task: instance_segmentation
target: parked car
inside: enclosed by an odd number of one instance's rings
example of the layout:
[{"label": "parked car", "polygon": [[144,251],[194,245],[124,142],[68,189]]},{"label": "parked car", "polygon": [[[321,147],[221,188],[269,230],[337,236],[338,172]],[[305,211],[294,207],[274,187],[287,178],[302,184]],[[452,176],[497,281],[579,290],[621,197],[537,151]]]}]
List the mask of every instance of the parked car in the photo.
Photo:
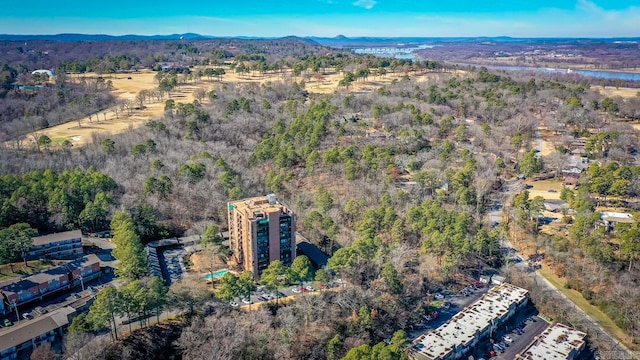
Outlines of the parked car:
[{"label": "parked car", "polygon": [[246,304],[251,304],[253,303],[250,298],[244,298],[243,297],[242,302]]},{"label": "parked car", "polygon": [[231,301],[230,304],[232,307],[238,307],[239,305],[237,302],[233,301]]},{"label": "parked car", "polygon": [[504,352],[504,347],[500,346],[498,343],[494,343],[496,344],[493,344],[493,348],[495,351]]},{"label": "parked car", "polygon": [[315,288],[313,286],[309,285],[305,287],[306,290],[311,291],[315,291]]},{"label": "parked car", "polygon": [[441,293],[436,293],[434,296],[436,300],[439,300],[444,299],[444,295],[440,294]]},{"label": "parked car", "polygon": [[291,290],[294,293],[301,293],[301,288],[297,287],[292,287]]},{"label": "parked car", "polygon": [[503,336],[503,340],[508,343],[511,343],[515,340],[513,338],[508,335],[504,335],[506,336]]},{"label": "parked car", "polygon": [[9,319],[5,319],[4,321],[4,325],[5,327],[12,326],[13,324]]},{"label": "parked car", "polygon": [[30,313],[26,312],[28,313],[23,313],[23,318],[27,320],[29,320],[33,319],[33,317]]}]

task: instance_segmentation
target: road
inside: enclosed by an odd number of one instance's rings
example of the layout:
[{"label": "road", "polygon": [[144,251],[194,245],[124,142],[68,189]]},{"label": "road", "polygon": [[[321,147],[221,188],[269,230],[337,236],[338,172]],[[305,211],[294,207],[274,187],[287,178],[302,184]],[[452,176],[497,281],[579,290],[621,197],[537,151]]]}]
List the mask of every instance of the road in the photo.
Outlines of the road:
[{"label": "road", "polygon": [[[608,333],[595,319],[586,313],[560,291],[556,287],[540,274],[536,271],[530,272],[527,262],[515,263],[515,268],[530,275],[538,285],[545,289],[544,291],[550,295],[564,311],[568,319],[575,325],[580,325],[581,329],[586,329],[591,338],[596,341],[600,348],[600,352],[604,351],[608,354],[616,354],[615,357],[602,356],[603,359],[611,358],[626,359],[640,359],[640,354],[632,352],[613,335]],[[508,185],[503,193],[503,198],[505,202],[510,202],[513,196],[522,190],[523,182],[519,181]],[[509,239],[505,239],[504,245],[510,248],[514,248]]]}]

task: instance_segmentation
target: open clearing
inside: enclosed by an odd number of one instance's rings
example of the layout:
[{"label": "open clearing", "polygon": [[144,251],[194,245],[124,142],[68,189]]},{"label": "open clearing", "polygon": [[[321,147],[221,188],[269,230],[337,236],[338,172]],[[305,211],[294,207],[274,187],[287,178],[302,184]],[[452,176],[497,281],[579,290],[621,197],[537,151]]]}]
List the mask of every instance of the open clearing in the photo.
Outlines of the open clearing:
[{"label": "open clearing", "polygon": [[603,95],[608,97],[612,97],[619,96],[625,98],[630,98],[639,96],[640,89],[630,88],[619,88],[608,86],[592,86],[591,89],[599,91]]},{"label": "open clearing", "polygon": [[560,199],[560,193],[562,189],[563,185],[561,180],[552,179],[548,180],[532,181],[527,181],[526,184],[531,187],[528,190],[531,198],[538,196],[542,197],[546,200],[556,200]]}]

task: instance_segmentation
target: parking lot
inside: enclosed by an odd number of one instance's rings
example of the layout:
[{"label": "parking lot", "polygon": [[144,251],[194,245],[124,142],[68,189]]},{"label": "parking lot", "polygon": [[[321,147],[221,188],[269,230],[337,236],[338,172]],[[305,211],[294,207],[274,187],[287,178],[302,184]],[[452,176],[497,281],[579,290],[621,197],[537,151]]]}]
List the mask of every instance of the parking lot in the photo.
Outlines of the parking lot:
[{"label": "parking lot", "polygon": [[536,316],[531,318],[534,320],[524,321],[517,324],[525,324],[522,329],[523,333],[520,334],[513,332],[508,333],[508,336],[513,340],[512,342],[502,341],[506,346],[504,352],[497,352],[495,359],[499,359],[510,360],[515,359],[516,355],[520,353],[527,348],[527,346],[533,342],[534,338],[542,333],[549,325],[548,323]]},{"label": "parking lot", "polygon": [[443,301],[452,304],[447,308],[440,308],[438,311],[438,317],[427,322],[426,327],[407,332],[411,340],[412,340],[431,330],[435,329],[450,319],[461,310],[476,301],[490,289],[492,285],[486,285],[475,290],[465,292],[469,295],[465,295],[461,292],[455,294],[446,290],[437,293],[444,296]]},{"label": "parking lot", "polygon": [[336,279],[326,285],[318,282],[307,282],[303,285],[291,285],[277,290],[279,291],[270,291],[263,286],[259,286],[251,295],[249,299],[240,297],[231,302],[231,307],[247,306],[277,299],[319,291],[340,286],[340,279]]}]

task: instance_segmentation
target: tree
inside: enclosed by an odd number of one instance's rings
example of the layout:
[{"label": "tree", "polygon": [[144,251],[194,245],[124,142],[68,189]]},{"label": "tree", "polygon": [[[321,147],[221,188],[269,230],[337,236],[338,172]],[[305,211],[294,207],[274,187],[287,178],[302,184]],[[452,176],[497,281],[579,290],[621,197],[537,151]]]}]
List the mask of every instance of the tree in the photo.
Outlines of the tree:
[{"label": "tree", "polygon": [[241,291],[240,287],[238,285],[238,278],[234,274],[227,272],[220,279],[218,288],[216,292],[216,297],[222,300],[227,302],[231,301],[240,295]]},{"label": "tree", "polygon": [[116,320],[116,313],[120,310],[119,295],[116,289],[112,287],[108,287],[105,289],[100,291],[95,300],[91,306],[87,315],[87,320],[92,326],[93,330],[101,330],[106,327],[110,328],[112,336],[117,340],[118,336]]},{"label": "tree", "polygon": [[338,85],[341,86],[345,87],[348,92],[349,87],[356,79],[356,77],[352,72],[348,71],[347,71],[344,76],[339,82]]},{"label": "tree", "polygon": [[218,225],[213,224],[208,226],[205,230],[204,234],[202,235],[201,244],[202,246],[206,247],[213,244],[220,244],[224,239],[220,235],[220,229]]},{"label": "tree", "polygon": [[327,273],[324,269],[320,269],[316,271],[315,276],[315,281],[320,282],[325,284],[329,282],[330,281],[329,277]]},{"label": "tree", "polygon": [[535,173],[540,172],[543,168],[543,162],[541,158],[537,156],[536,150],[532,149],[524,156],[519,165],[520,171],[527,177],[528,177]]},{"label": "tree", "polygon": [[116,245],[112,255],[120,262],[116,270],[116,274],[127,280],[133,280],[140,279],[148,274],[148,269],[147,258],[139,237],[135,229],[135,225],[130,214],[119,210],[114,216],[111,223],[111,228],[113,237],[113,241]]},{"label": "tree", "polygon": [[390,292],[394,294],[401,294],[403,290],[403,285],[398,273],[394,266],[389,262],[385,262],[382,268],[381,272],[381,276]]},{"label": "tree", "polygon": [[31,354],[30,360],[56,360],[57,356],[55,352],[51,347],[51,343],[46,342],[35,348]]},{"label": "tree", "polygon": [[255,280],[252,272],[245,270],[240,275],[238,278],[237,284],[241,296],[248,299],[251,293],[256,290]]},{"label": "tree", "polygon": [[20,258],[24,261],[25,266],[28,266],[27,259],[27,252],[32,246],[33,242],[32,237],[36,235],[38,232],[26,223],[18,223],[12,225],[7,228],[0,231],[0,260],[4,263],[9,263],[13,273],[13,269],[12,262]]},{"label": "tree", "polygon": [[195,313],[196,308],[205,304],[211,297],[210,293],[207,286],[204,282],[200,281],[187,282],[183,280],[183,281],[173,284],[172,285],[167,295],[168,303],[173,308],[180,310],[187,310],[187,317],[191,318]]},{"label": "tree", "polygon": [[294,282],[301,283],[312,280],[314,275],[314,270],[312,265],[308,258],[304,255],[300,255],[295,258],[290,268],[291,278]]},{"label": "tree", "polygon": [[275,260],[269,264],[267,268],[263,271],[261,275],[260,282],[272,291],[276,291],[280,288],[286,285],[289,281],[290,271],[284,266],[280,260]]},{"label": "tree", "polygon": [[205,98],[207,94],[206,90],[205,90],[201,88],[198,88],[193,91],[193,95],[196,100],[201,103]]},{"label": "tree", "polygon": [[44,146],[47,151],[48,151],[52,142],[52,140],[46,135],[42,135],[37,139],[38,147],[43,146]]},{"label": "tree", "polygon": [[101,145],[102,150],[106,153],[109,154],[113,154],[115,151],[115,141],[109,138],[102,140]]},{"label": "tree", "polygon": [[132,331],[132,320],[133,316],[140,316],[142,323],[143,314],[147,308],[147,301],[148,303],[147,292],[140,281],[141,280],[133,280],[123,287],[121,288],[119,293],[121,302],[120,312],[127,315],[129,322],[129,331]]},{"label": "tree", "polygon": [[327,345],[327,349],[328,359],[331,360],[335,360],[337,359],[337,355],[340,349],[343,345],[339,335],[337,334],[332,338],[330,339]]},{"label": "tree", "polygon": [[148,281],[146,285],[148,289],[148,297],[149,304],[152,309],[155,309],[157,322],[159,322],[160,318],[160,314],[163,310],[167,303],[167,295],[169,288],[165,284],[163,279],[156,276],[152,276]]}]

